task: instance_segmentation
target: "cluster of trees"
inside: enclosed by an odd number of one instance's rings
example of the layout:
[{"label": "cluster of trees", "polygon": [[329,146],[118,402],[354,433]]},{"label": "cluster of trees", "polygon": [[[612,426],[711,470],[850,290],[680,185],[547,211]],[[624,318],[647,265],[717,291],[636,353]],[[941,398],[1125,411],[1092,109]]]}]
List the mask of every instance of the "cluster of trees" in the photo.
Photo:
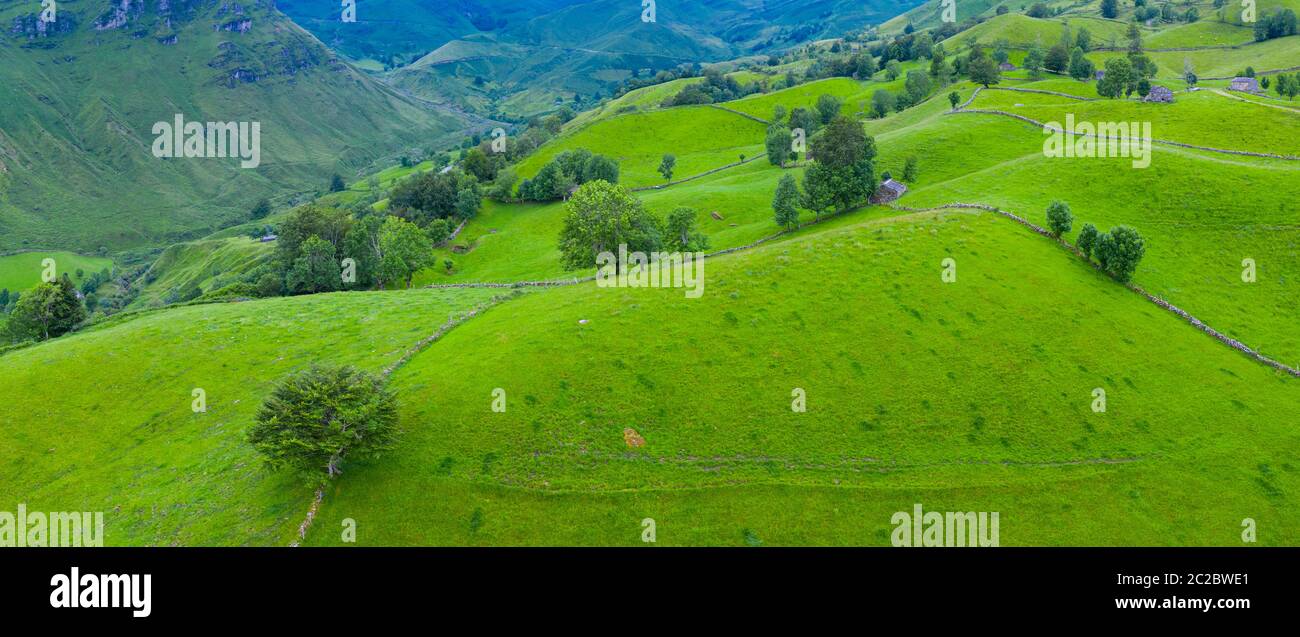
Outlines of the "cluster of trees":
[{"label": "cluster of trees", "polygon": [[792,175],[785,175],[778,184],[773,200],[774,220],[781,227],[792,228],[798,224],[798,208],[810,209],[818,218],[823,213],[832,211],[841,212],[866,201],[874,194],[877,186],[874,165],[876,150],[874,139],[866,134],[859,122],[844,116],[836,116],[826,127],[810,140],[814,160],[805,173],[801,189]]},{"label": "cluster of trees", "polygon": [[[1079,233],[1076,243],[1078,248],[1087,259],[1096,259],[1103,270],[1118,280],[1126,283],[1130,281],[1145,253],[1145,242],[1137,231],[1127,226],[1118,226],[1103,234],[1092,223],[1085,223]],[[1071,231],[1074,219],[1069,205],[1062,201],[1052,201],[1046,212],[1048,228],[1052,234],[1058,238]]]},{"label": "cluster of trees", "polygon": [[1105,233],[1101,233],[1091,224],[1084,224],[1076,241],[1078,247],[1086,257],[1097,260],[1103,270],[1121,282],[1129,282],[1145,254],[1145,242],[1137,231],[1127,226],[1118,226]]},{"label": "cluster of trees", "polygon": [[510,167],[530,155],[560,132],[564,124],[572,120],[576,116],[570,108],[562,107],[556,113],[532,118],[521,132],[509,133],[499,138],[491,136],[487,138],[477,135],[470,138],[471,144],[461,152],[459,167],[466,173],[472,176],[482,184],[491,184],[487,189],[487,195],[500,200],[510,199],[517,176]]},{"label": "cluster of trees", "polygon": [[2,326],[8,341],[45,340],[67,334],[87,319],[88,313],[71,278],[65,273],[53,282],[44,282],[23,293],[10,293],[7,289],[0,292],[0,306],[5,308],[7,318]]},{"label": "cluster of trees", "polygon": [[1099,95],[1110,98],[1129,97],[1136,93],[1144,97],[1151,89],[1150,81],[1157,73],[1156,64],[1143,53],[1141,35],[1136,23],[1130,23],[1128,31],[1129,42],[1127,56],[1106,60],[1104,75],[1097,83],[1097,91]]},{"label": "cluster of trees", "polygon": [[760,88],[758,82],[742,85],[731,77],[727,76],[716,70],[710,69],[704,73],[705,81],[691,84],[672,97],[665,100],[663,105],[667,107],[700,104],[709,104],[734,100],[758,92]]},{"label": "cluster of trees", "polygon": [[434,232],[448,232],[445,220],[427,230],[395,214],[371,214],[356,219],[341,209],[312,204],[294,209],[279,227],[279,237],[271,268],[261,273],[251,291],[260,296],[271,296],[282,293],[307,294],[353,289],[381,288],[391,282],[402,282],[409,288],[416,272],[433,264]]},{"label": "cluster of trees", "polygon": [[1295,12],[1291,9],[1281,9],[1275,8],[1267,14],[1258,18],[1254,26],[1254,37],[1256,41],[1263,41],[1297,34],[1297,18]]},{"label": "cluster of trees", "polygon": [[[1287,98],[1290,100],[1295,98],[1300,92],[1300,72],[1293,75],[1283,74],[1278,74],[1273,82],[1274,89],[1279,95]],[[1263,78],[1262,84],[1266,89],[1268,86],[1268,78]]]},{"label": "cluster of trees", "polygon": [[258,296],[309,294],[342,290],[381,288],[393,282],[401,282],[410,287],[415,273],[433,264],[433,247],[446,241],[457,226],[477,214],[482,196],[478,180],[473,176],[457,170],[420,173],[403,180],[390,193],[388,211],[376,214],[369,205],[358,206],[351,212],[342,209],[313,203],[294,209],[277,227],[278,238],[274,257],[267,267],[250,272],[234,292]]},{"label": "cluster of trees", "polygon": [[559,246],[564,267],[569,270],[596,267],[598,255],[603,252],[618,253],[620,245],[626,245],[629,252],[694,252],[708,250],[710,241],[697,227],[697,211],[687,207],[676,208],[664,219],[655,216],[625,187],[602,180],[596,180],[582,185],[567,202]]},{"label": "cluster of trees", "polygon": [[576,149],[563,152],[545,165],[534,178],[522,180],[517,193],[521,199],[531,201],[556,201],[564,198],[573,187],[599,180],[614,183],[619,182],[620,166],[615,159],[583,149]]}]

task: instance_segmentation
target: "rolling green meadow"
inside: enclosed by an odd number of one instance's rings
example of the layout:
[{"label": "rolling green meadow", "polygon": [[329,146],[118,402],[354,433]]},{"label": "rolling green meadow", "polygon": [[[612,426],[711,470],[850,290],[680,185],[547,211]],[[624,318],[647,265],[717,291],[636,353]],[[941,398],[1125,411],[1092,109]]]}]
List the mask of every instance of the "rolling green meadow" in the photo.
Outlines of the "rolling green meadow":
[{"label": "rolling green meadow", "polygon": [[[1300,367],[1300,161],[1154,144],[1149,167],[1135,168],[1129,158],[1048,158],[1039,126],[997,113],[954,112],[947,94],[968,101],[979,86],[962,77],[902,111],[870,119],[872,93],[905,89],[882,72],[870,78],[834,77],[712,105],[663,108],[662,103],[698,77],[639,88],[579,114],[513,170],[528,179],[565,150],[586,149],[618,160],[621,184],[656,218],[686,206],[709,244],[699,299],[675,288],[620,288],[575,281],[594,269],[565,270],[560,242],[570,204],[484,199],[478,211],[406,288],[169,305],[188,289],[207,291],[269,262],[275,245],[248,238],[248,231],[283,220],[287,204],[262,221],[235,221],[160,248],[129,311],[52,340],[0,352],[0,502],[24,502],[31,510],[104,511],[107,546],[283,546],[294,542],[310,507],[306,546],[351,546],[340,531],[354,523],[359,546],[642,546],[642,520],[655,519],[660,546],[889,546],[893,512],[912,511],[1000,511],[1002,546],[1241,546],[1242,519],[1257,521],[1261,546],[1300,545],[1300,378],[1244,355],[1140,294],[1148,293],[1283,366]],[[1199,22],[1142,26],[1158,83],[1176,91],[1170,105],[1098,97],[1095,83],[1015,71],[975,96],[968,109],[1005,111],[1043,122],[1150,122],[1154,139],[1233,151],[1300,156],[1300,111],[1284,99],[1225,92],[1221,80],[1190,93],[1180,79],[1186,57],[1204,78],[1300,67],[1300,35],[1254,43],[1250,28],[1214,21],[1207,2]],[[266,466],[248,439],[258,411],[279,380],[317,365],[351,365],[385,377],[397,408],[397,442],[377,460],[347,462],[313,507],[314,488]],[[776,166],[765,159],[765,124],[776,106],[810,108],[826,93],[875,140],[874,172],[907,182],[897,205],[861,205],[827,216],[799,207],[799,227],[783,232],[773,220],[773,192],[787,174],[803,181],[808,162]],[[961,7],[986,20],[944,42],[951,57],[972,42],[1054,43],[1063,22],[1124,46],[1125,21],[1098,18],[1098,3],[1049,3],[1063,13],[1043,20],[1022,15],[1031,2],[980,0]],[[1083,224],[1140,231],[1147,250],[1128,288],[1073,251]],[[378,156],[359,143],[337,163],[358,171],[345,190],[304,200],[344,207],[368,203],[434,163],[360,169]],[[0,256],[0,287],[21,290],[38,282],[41,258],[53,255],[62,271],[97,272],[115,261],[70,250]],[[992,206],[1044,227],[1053,201],[1069,203],[1074,226],[1056,240],[996,212],[948,204]],[[940,26],[936,2],[927,2],[878,27],[884,35]],[[223,213],[185,211],[172,229],[144,219],[134,233],[197,232]],[[807,59],[727,72],[750,81],[779,76]],[[451,40],[459,18],[424,16],[414,28]],[[678,157],[674,180],[703,175],[671,186],[655,169],[666,152]],[[391,118],[380,132],[388,150],[411,142]],[[347,44],[379,58],[408,43]],[[88,229],[105,218],[77,225],[76,244],[92,243]],[[386,92],[390,88],[367,76],[352,88]],[[390,106],[402,113],[414,97],[393,92]],[[1246,259],[1258,268],[1253,283],[1242,278]],[[1118,51],[1092,51],[1097,67]],[[301,157],[324,152],[307,138]],[[223,202],[263,193],[254,185]],[[902,72],[930,67],[915,59]]]},{"label": "rolling green meadow", "polygon": [[[85,276],[113,266],[110,258],[86,256],[64,251],[38,252],[23,252],[0,257],[0,289],[7,289],[20,292],[29,289],[41,281],[44,268],[43,262],[47,259],[54,259],[56,277],[66,273],[76,282],[83,280]],[[79,269],[83,272],[82,278],[75,275]]]}]

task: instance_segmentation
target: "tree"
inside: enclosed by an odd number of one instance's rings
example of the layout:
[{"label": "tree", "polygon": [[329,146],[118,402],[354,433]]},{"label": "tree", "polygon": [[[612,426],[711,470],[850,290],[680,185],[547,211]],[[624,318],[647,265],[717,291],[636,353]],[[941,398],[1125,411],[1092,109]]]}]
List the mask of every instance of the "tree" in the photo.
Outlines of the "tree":
[{"label": "tree", "polygon": [[338,246],[348,233],[351,224],[347,211],[313,203],[293,209],[278,226],[278,237],[275,250],[275,258],[281,272],[287,272],[301,255],[301,248],[310,237],[315,236]]},{"label": "tree", "polygon": [[333,244],[313,234],[302,244],[300,255],[294,262],[287,276],[287,286],[292,294],[309,294],[339,290],[342,284],[340,263],[336,258],[336,249]]},{"label": "tree", "polygon": [[258,297],[266,298],[279,296],[282,292],[283,286],[280,277],[273,273],[268,272],[260,277],[255,285],[255,291]]},{"label": "tree", "polygon": [[606,181],[610,183],[618,183],[620,175],[620,167],[617,161],[604,155],[596,154],[591,157],[587,162],[584,168],[582,183],[600,180]]},{"label": "tree", "polygon": [[1080,230],[1077,240],[1077,246],[1085,257],[1090,257],[1096,245],[1099,238],[1099,233],[1096,227],[1090,223],[1085,223]]},{"label": "tree", "polygon": [[344,190],[346,186],[341,176],[336,173],[331,178],[329,188],[329,192],[339,192]]},{"label": "tree", "polygon": [[1000,71],[993,59],[986,57],[981,57],[970,62],[968,71],[971,81],[982,85],[986,88],[993,84],[999,83],[1000,79]]},{"label": "tree", "polygon": [[56,282],[42,283],[20,295],[9,317],[9,328],[17,337],[44,340],[64,335],[86,319],[85,309],[76,295],[76,288],[66,273]]},{"label": "tree", "polygon": [[1049,227],[1053,234],[1058,238],[1072,229],[1073,217],[1069,206],[1066,202],[1060,201],[1052,201],[1047,210],[1047,218]]},{"label": "tree", "polygon": [[783,166],[792,154],[792,138],[791,131],[779,123],[772,125],[768,128],[765,143],[766,152],[770,163],[776,166]]},{"label": "tree", "polygon": [[1082,48],[1076,47],[1071,54],[1071,59],[1069,69],[1069,73],[1072,78],[1081,81],[1087,81],[1094,73],[1094,67],[1092,62],[1085,57],[1084,52]]},{"label": "tree", "polygon": [[696,219],[698,213],[694,209],[682,206],[675,209],[669,213],[666,223],[665,244],[671,250],[681,252],[701,252],[708,249],[710,244],[708,237],[698,231]]},{"label": "tree", "polygon": [[676,157],[672,154],[665,154],[662,159],[661,163],[658,168],[658,172],[663,176],[665,180],[671,180],[676,164]]},{"label": "tree", "polygon": [[877,89],[872,96],[872,114],[877,118],[883,118],[895,107],[896,99],[892,92],[882,89]]},{"label": "tree", "polygon": [[1096,83],[1098,94],[1104,97],[1113,98],[1123,97],[1129,84],[1134,82],[1134,75],[1130,61],[1122,56],[1106,60],[1104,77]]},{"label": "tree", "polygon": [[954,90],[948,95],[948,99],[952,108],[952,110],[956,110],[958,105],[961,100],[960,94]]},{"label": "tree", "polygon": [[374,458],[391,446],[396,433],[397,411],[393,395],[387,391],[379,378],[351,367],[313,367],[292,375],[279,383],[257,412],[255,424],[249,430],[248,439],[272,470],[289,469],[310,485],[319,488],[341,473],[344,459]]},{"label": "tree", "polygon": [[912,70],[907,73],[905,84],[905,88],[913,103],[919,103],[929,94],[931,86],[929,77],[924,71],[918,70]]},{"label": "tree", "polygon": [[475,217],[481,204],[481,194],[475,188],[460,191],[457,196],[454,215],[456,219],[465,220]]},{"label": "tree", "polygon": [[831,209],[843,211],[868,199],[875,191],[876,184],[873,160],[876,154],[874,139],[866,135],[860,123],[845,116],[838,116],[812,142],[816,160],[806,173],[804,179],[804,207],[814,211],[818,216],[823,211]]},{"label": "tree", "polygon": [[864,52],[855,57],[854,72],[860,80],[869,80],[879,70],[874,57],[869,53]]},{"label": "tree", "polygon": [[565,215],[559,243],[563,265],[567,270],[594,267],[601,252],[617,252],[620,245],[626,245],[628,251],[654,252],[662,245],[661,231],[657,220],[645,210],[643,204],[622,186],[597,181],[582,185],[565,205]]},{"label": "tree", "polygon": [[250,212],[250,218],[253,220],[259,220],[264,218],[269,215],[271,208],[269,200],[265,198],[261,198],[255,205]]},{"label": "tree", "polygon": [[1064,44],[1057,44],[1050,48],[1044,61],[1044,66],[1047,70],[1058,73],[1062,73],[1066,71],[1070,60],[1070,52]]},{"label": "tree", "polygon": [[566,176],[558,163],[553,161],[544,166],[532,180],[526,181],[527,187],[521,185],[520,192],[521,198],[537,201],[552,201],[562,199],[572,184],[571,180]]},{"label": "tree", "polygon": [[996,42],[993,57],[994,61],[1000,64],[1009,62],[1009,53],[1008,48],[1010,45],[1006,39],[1000,39]]},{"label": "tree", "polygon": [[827,94],[821,94],[816,103],[816,108],[821,124],[827,124],[840,113],[842,105],[842,100],[833,95]]},{"label": "tree", "polygon": [[796,107],[791,111],[789,119],[789,127],[793,130],[797,130],[802,129],[807,137],[814,134],[818,127],[817,121],[810,110],[800,107]]},{"label": "tree", "polygon": [[1274,85],[1274,90],[1281,96],[1287,97],[1290,100],[1294,99],[1296,95],[1300,94],[1300,72],[1293,76],[1285,74],[1278,75]]},{"label": "tree", "polygon": [[467,173],[472,175],[481,182],[486,183],[494,180],[499,166],[478,146],[469,150],[461,161],[461,168]]},{"label": "tree", "polygon": [[888,80],[892,81],[898,78],[901,74],[901,64],[896,60],[890,60],[886,65],[885,69]]},{"label": "tree", "polygon": [[1141,37],[1141,32],[1139,28],[1138,23],[1135,21],[1129,23],[1126,34],[1129,41],[1128,50],[1129,54],[1140,54],[1143,50],[1143,45]]},{"label": "tree", "polygon": [[1137,93],[1144,98],[1150,93],[1151,87],[1149,80],[1145,78],[1140,78],[1137,83]]},{"label": "tree", "polygon": [[1023,66],[1029,73],[1031,79],[1040,79],[1045,61],[1044,53],[1040,45],[1036,43],[1028,52],[1023,62]]},{"label": "tree", "polygon": [[433,263],[432,243],[427,235],[417,226],[395,216],[388,216],[384,221],[379,233],[379,246],[381,257],[378,265],[382,281],[404,280],[407,290],[411,287],[414,274]]},{"label": "tree", "polygon": [[1102,0],[1101,7],[1101,13],[1104,18],[1115,19],[1118,15],[1119,9],[1117,0]]},{"label": "tree", "polygon": [[1145,253],[1145,243],[1137,231],[1126,226],[1118,226],[1099,238],[1094,250],[1102,269],[1121,282],[1128,283]]},{"label": "tree", "polygon": [[918,176],[918,160],[916,156],[910,156],[906,158],[902,178],[904,182],[910,183],[914,183]]},{"label": "tree", "polygon": [[786,174],[781,178],[776,189],[772,205],[774,212],[774,220],[778,226],[788,229],[796,228],[800,220],[797,205],[800,195],[794,175]]}]

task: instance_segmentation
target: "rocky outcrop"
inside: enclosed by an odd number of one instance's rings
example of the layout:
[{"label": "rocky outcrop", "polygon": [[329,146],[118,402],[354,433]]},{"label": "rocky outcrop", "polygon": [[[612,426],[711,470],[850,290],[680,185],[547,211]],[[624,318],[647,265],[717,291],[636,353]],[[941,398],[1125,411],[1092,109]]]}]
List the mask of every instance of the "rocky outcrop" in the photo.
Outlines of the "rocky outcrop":
[{"label": "rocky outcrop", "polygon": [[77,23],[76,16],[68,12],[57,13],[57,19],[51,23],[40,20],[39,12],[15,17],[9,31],[12,36],[32,40],[68,34],[75,30]]}]

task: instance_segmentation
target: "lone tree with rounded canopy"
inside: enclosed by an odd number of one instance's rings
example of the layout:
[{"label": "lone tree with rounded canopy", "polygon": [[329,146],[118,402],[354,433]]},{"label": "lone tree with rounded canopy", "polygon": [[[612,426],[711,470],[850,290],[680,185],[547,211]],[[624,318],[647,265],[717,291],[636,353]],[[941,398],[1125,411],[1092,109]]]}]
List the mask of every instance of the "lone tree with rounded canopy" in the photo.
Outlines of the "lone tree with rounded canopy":
[{"label": "lone tree with rounded canopy", "polygon": [[374,458],[391,445],[395,434],[397,412],[392,394],[386,390],[381,379],[351,367],[313,367],[283,379],[262,405],[247,438],[272,470],[289,469],[310,485],[319,488],[341,473],[344,460]]},{"label": "lone tree with rounded canopy", "polygon": [[1069,232],[1072,228],[1073,218],[1069,205],[1065,202],[1061,201],[1053,201],[1047,209],[1047,218],[1050,230],[1058,239],[1064,234]]},{"label": "lone tree with rounded canopy", "polygon": [[567,202],[559,246],[563,265],[568,270],[596,267],[598,255],[604,252],[616,253],[621,245],[626,245],[628,251],[649,253],[660,249],[663,243],[661,226],[657,218],[648,213],[641,202],[625,187],[598,180],[582,185]]},{"label": "lone tree with rounded canopy", "polygon": [[53,283],[42,283],[19,296],[9,320],[9,329],[19,337],[37,340],[46,340],[69,332],[86,317],[85,309],[76,295],[76,288],[65,272],[62,277]]},{"label": "lone tree with rounded canopy", "polygon": [[1145,253],[1145,242],[1135,229],[1125,226],[1117,226],[1099,238],[1094,252],[1103,269],[1121,282],[1128,283]]}]

